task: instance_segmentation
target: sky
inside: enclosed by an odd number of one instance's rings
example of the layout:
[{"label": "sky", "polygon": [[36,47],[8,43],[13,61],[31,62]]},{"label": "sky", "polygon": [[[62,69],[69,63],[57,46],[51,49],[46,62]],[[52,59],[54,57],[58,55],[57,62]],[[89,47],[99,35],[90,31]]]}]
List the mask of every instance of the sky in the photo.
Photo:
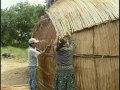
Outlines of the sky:
[{"label": "sky", "polygon": [[4,9],[8,7],[9,8],[11,6],[16,4],[17,3],[28,1],[30,4],[40,4],[45,5],[45,1],[47,0],[1,0],[1,8]]}]

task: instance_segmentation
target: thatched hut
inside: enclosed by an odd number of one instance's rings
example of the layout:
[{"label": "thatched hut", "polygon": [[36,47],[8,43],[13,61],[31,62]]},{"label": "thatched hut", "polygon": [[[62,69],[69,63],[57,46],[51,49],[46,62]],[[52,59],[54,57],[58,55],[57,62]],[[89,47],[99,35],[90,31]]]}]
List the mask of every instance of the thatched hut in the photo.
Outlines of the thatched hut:
[{"label": "thatched hut", "polygon": [[[73,37],[75,41],[74,57],[73,62],[74,69],[75,73],[77,88],[79,90],[119,90],[119,11],[118,0],[110,0],[112,1],[106,0],[57,0],[46,12],[47,16],[42,17],[36,26],[32,37],[38,38],[39,40],[43,39],[49,41],[56,38],[55,37],[56,33],[58,33],[62,36],[65,35],[66,30],[67,31],[72,32]],[[37,69],[37,81],[39,89],[40,90],[51,90],[52,86],[52,80],[54,76],[54,73],[55,61],[52,55],[52,48],[48,50],[47,54],[39,56],[39,66]],[[41,49],[43,49],[46,44],[47,46],[47,43],[41,43],[37,46]]]}]

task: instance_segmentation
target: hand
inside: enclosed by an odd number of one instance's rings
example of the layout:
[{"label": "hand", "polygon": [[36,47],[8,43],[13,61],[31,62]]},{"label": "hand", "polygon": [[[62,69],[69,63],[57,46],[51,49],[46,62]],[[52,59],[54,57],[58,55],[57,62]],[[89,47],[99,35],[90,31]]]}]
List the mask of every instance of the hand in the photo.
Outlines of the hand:
[{"label": "hand", "polygon": [[56,32],[56,36],[59,36],[58,32],[57,34]]},{"label": "hand", "polygon": [[40,40],[40,42],[47,42],[44,40]]},{"label": "hand", "polygon": [[45,53],[45,49],[44,51],[40,51],[42,55],[43,54]]},{"label": "hand", "polygon": [[36,50],[40,52],[40,51],[37,47]]},{"label": "hand", "polygon": [[48,45],[47,44],[43,51],[43,53],[47,52],[51,47],[51,44]]},{"label": "hand", "polygon": [[51,41],[47,44],[47,47],[51,46],[53,42],[53,40],[49,40]]},{"label": "hand", "polygon": [[71,35],[71,33],[67,31],[66,32],[66,36],[70,37]]}]

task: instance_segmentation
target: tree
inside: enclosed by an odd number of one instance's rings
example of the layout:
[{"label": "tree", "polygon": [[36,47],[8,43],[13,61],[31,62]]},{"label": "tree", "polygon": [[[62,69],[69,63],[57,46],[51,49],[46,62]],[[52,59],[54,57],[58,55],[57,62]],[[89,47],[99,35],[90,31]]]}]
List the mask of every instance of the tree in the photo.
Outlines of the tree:
[{"label": "tree", "polygon": [[32,5],[27,2],[21,2],[23,3],[18,3],[14,6],[9,7],[11,8],[2,9],[1,12],[1,31],[2,35],[1,33],[2,40],[1,45],[4,46],[10,45],[14,46],[23,47],[27,47],[28,40],[31,36],[31,32],[33,31],[33,27],[34,27],[36,22],[37,22],[39,17],[44,14],[44,6],[40,5],[41,4],[36,5]]}]

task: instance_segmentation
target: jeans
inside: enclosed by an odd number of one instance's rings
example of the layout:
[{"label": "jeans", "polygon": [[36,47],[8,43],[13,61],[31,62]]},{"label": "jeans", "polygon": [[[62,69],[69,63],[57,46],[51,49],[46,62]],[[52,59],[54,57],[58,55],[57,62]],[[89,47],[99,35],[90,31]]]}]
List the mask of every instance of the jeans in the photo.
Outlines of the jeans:
[{"label": "jeans", "polygon": [[36,86],[36,66],[29,66],[29,84],[31,88],[31,90],[36,90],[37,89]]}]

